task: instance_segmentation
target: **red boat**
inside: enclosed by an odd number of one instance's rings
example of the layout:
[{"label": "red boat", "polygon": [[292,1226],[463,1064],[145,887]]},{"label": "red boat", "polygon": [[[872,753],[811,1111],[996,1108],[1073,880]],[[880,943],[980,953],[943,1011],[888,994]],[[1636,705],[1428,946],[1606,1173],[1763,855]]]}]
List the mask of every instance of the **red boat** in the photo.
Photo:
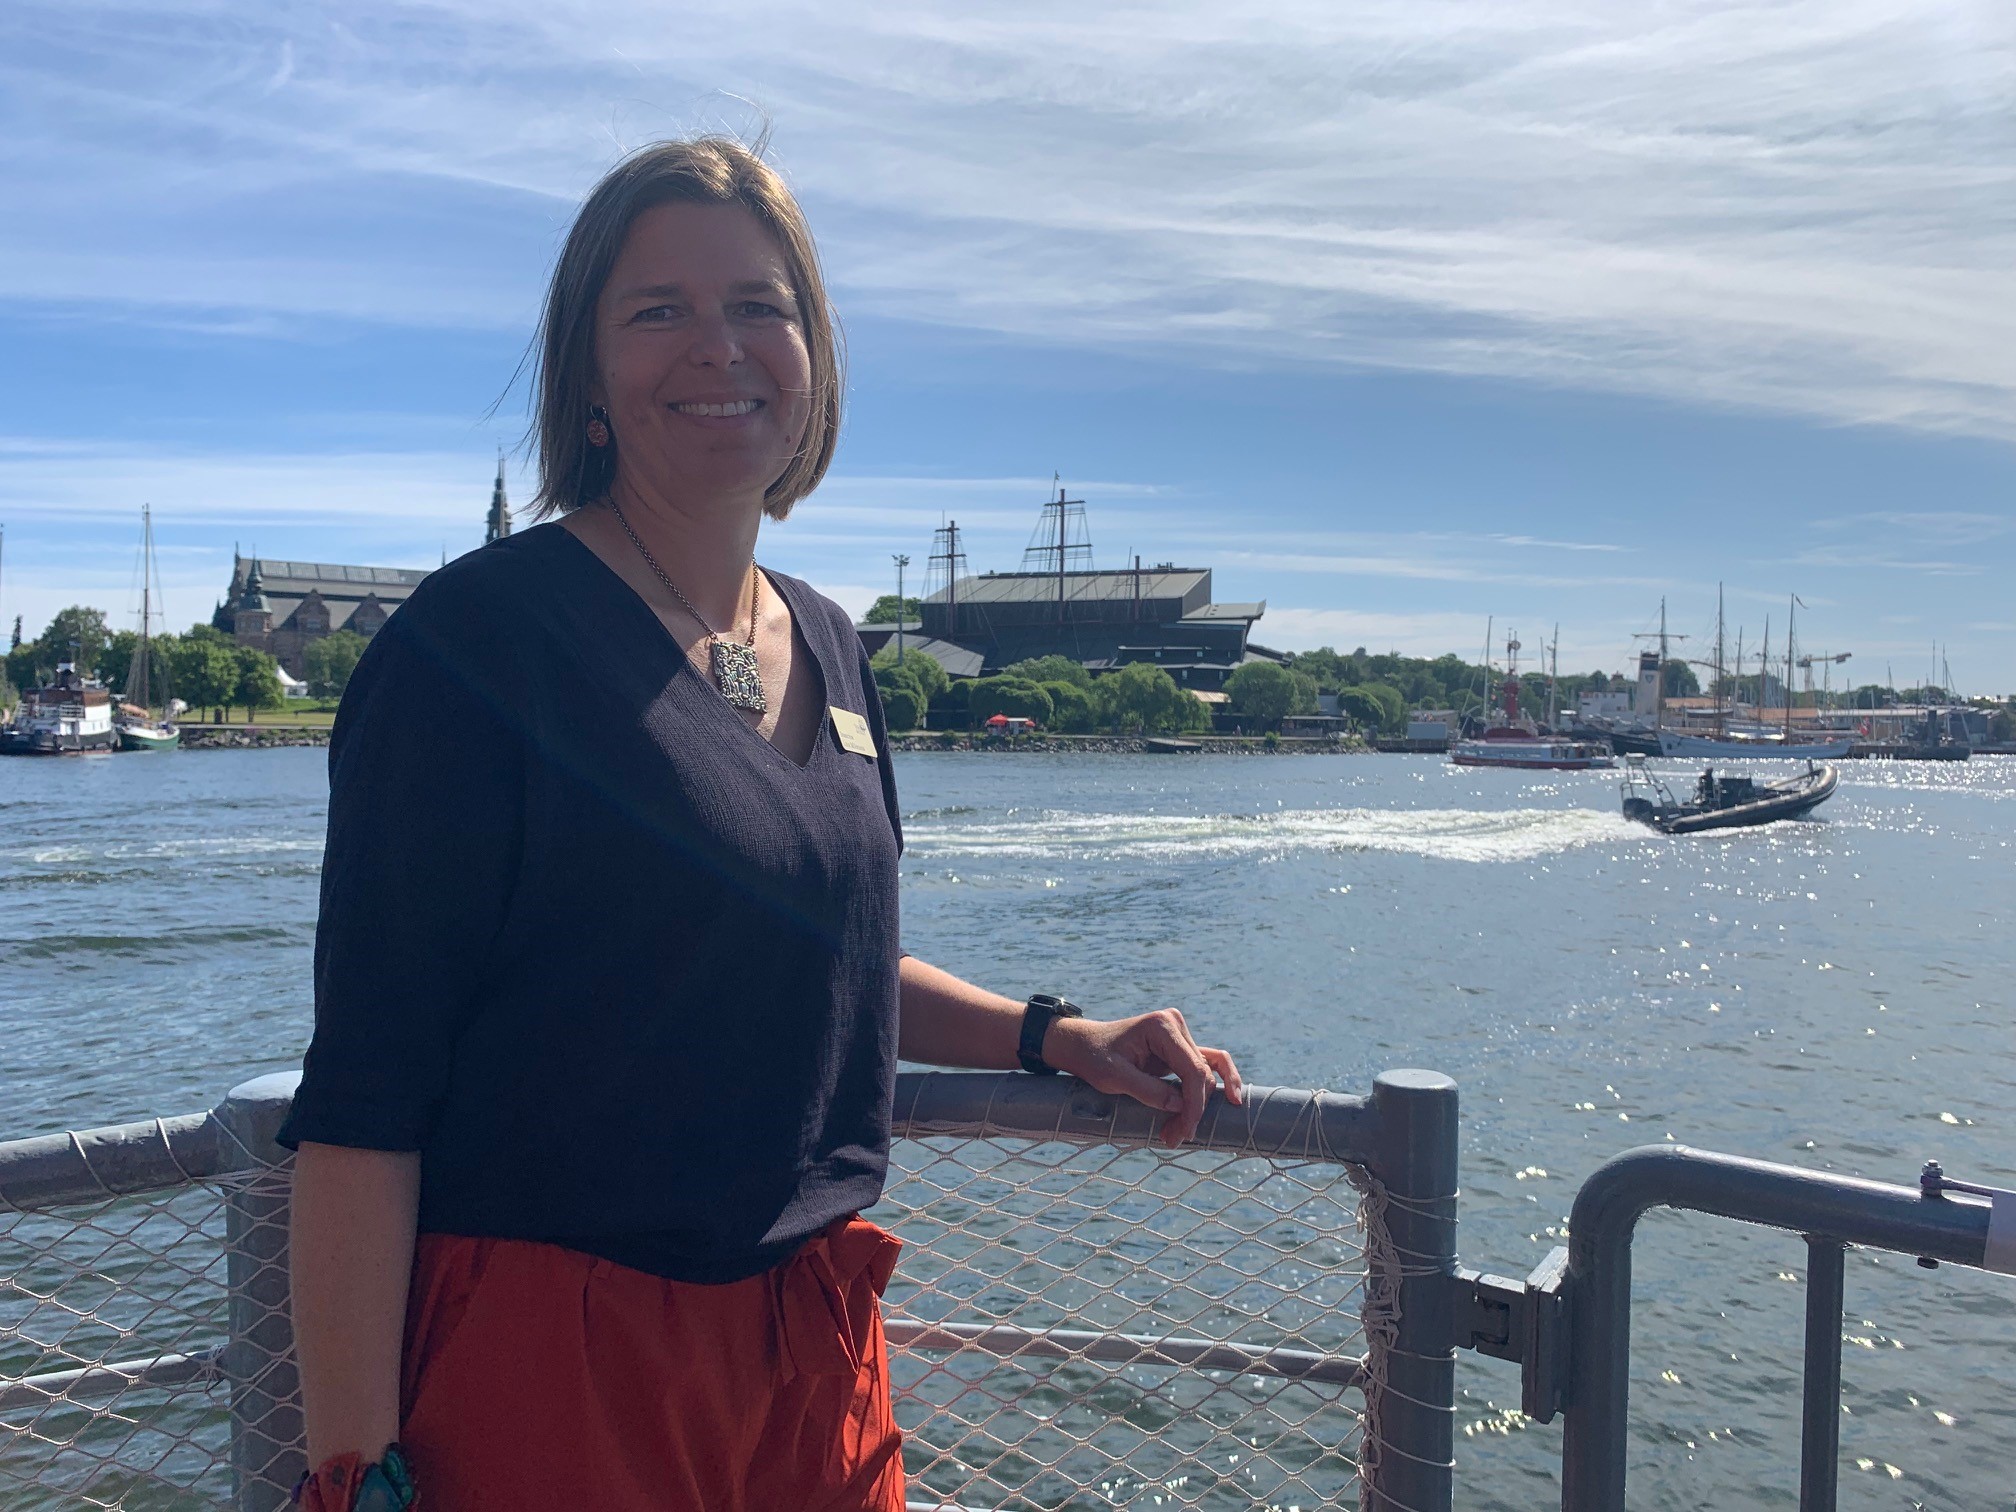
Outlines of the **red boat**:
[{"label": "red boat", "polygon": [[1479,738],[1458,740],[1450,745],[1450,762],[1467,766],[1551,770],[1579,770],[1611,768],[1616,764],[1613,749],[1608,743],[1545,734],[1519,710],[1519,682],[1516,656],[1521,642],[1507,634],[1508,670],[1503,686],[1503,723],[1486,729]]}]

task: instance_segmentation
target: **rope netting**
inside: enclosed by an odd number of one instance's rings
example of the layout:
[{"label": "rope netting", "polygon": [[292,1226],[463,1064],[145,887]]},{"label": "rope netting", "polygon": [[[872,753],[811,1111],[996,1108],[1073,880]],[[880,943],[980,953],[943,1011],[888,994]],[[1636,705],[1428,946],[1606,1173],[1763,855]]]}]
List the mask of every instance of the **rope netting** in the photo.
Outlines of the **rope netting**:
[{"label": "rope netting", "polygon": [[[907,1243],[885,1301],[899,1419],[906,1432],[911,1506],[1021,1512],[1063,1507],[1309,1509],[1355,1505],[1366,1455],[1366,1334],[1391,1328],[1390,1285],[1369,1286],[1366,1248],[1384,1232],[1362,1170],[1333,1161],[1028,1138],[933,1135],[896,1141],[885,1200],[869,1214]],[[9,1512],[281,1507],[299,1459],[299,1419],[284,1308],[286,1166],[159,1191],[21,1213],[0,1205],[0,1507]],[[1391,1259],[1370,1269],[1398,1284]]]},{"label": "rope netting", "polygon": [[[234,1437],[247,1481],[264,1481],[283,1500],[275,1452],[257,1430],[263,1425],[293,1437],[292,1397],[277,1401],[259,1388],[286,1361],[255,1346],[256,1328],[230,1346],[230,1214],[236,1205],[241,1290],[284,1234],[284,1217],[259,1219],[285,1193],[286,1173],[265,1171],[166,1190],[30,1212],[0,1210],[0,1506],[11,1512],[113,1508],[157,1512],[234,1504]],[[241,1431],[233,1435],[232,1398],[238,1403]]]},{"label": "rope netting", "polygon": [[1032,1139],[925,1136],[897,1144],[884,1203],[869,1214],[907,1242],[885,1302],[899,1421],[906,1431],[911,1506],[1026,1512],[1057,1507],[1314,1510],[1356,1504],[1364,1430],[1366,1313],[1378,1330],[1391,1305],[1369,1309],[1361,1173],[1336,1163],[1191,1149],[1176,1152]]}]

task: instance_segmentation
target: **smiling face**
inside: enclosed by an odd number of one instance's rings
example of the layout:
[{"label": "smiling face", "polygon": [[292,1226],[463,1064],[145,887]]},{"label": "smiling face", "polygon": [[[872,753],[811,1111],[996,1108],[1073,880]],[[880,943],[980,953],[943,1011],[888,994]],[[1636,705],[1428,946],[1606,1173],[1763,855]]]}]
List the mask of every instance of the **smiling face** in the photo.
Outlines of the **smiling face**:
[{"label": "smiling face", "polygon": [[691,509],[761,506],[763,491],[785,472],[803,439],[811,412],[811,365],[803,321],[784,252],[753,214],[740,205],[680,202],[660,205],[637,215],[595,307],[595,401],[607,408],[617,444],[617,489]]}]

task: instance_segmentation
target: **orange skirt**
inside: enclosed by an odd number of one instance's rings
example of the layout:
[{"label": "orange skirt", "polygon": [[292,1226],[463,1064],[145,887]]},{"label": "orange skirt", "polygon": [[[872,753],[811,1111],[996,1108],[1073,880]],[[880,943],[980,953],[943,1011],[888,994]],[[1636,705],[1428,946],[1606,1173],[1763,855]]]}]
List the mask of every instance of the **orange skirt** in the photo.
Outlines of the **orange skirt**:
[{"label": "orange skirt", "polygon": [[401,1440],[426,1512],[903,1512],[902,1440],[891,1411],[887,1351],[878,1305],[901,1244],[877,1226],[855,1217],[834,1222],[789,1260],[761,1275],[721,1286],[674,1282],[561,1247],[531,1242],[428,1234],[418,1240],[402,1373]]}]

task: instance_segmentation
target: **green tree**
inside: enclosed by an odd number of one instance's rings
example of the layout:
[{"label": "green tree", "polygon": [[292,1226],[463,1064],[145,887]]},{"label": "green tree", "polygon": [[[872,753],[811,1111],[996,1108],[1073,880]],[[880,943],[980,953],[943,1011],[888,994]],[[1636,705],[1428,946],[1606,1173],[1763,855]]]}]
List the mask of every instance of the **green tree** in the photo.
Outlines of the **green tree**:
[{"label": "green tree", "polygon": [[901,684],[913,687],[925,708],[934,699],[944,693],[950,684],[949,675],[935,658],[913,648],[906,648],[899,662],[897,649],[893,642],[871,658],[871,667],[878,683],[886,689]]},{"label": "green tree", "polygon": [[304,652],[304,668],[311,695],[323,699],[341,699],[360,657],[368,644],[364,637],[352,631],[344,630],[310,641]]},{"label": "green tree", "polygon": [[80,670],[88,671],[96,667],[110,637],[103,611],[85,606],[72,606],[58,612],[38,640],[46,649],[52,663],[74,659]]},{"label": "green tree", "polygon": [[1684,662],[1676,660],[1668,660],[1662,664],[1663,696],[1668,698],[1701,696],[1700,682],[1693,669]]},{"label": "green tree", "polygon": [[136,631],[121,630],[111,634],[91,664],[91,673],[109,687],[122,688],[130,669],[139,638]]},{"label": "green tree", "polygon": [[239,669],[234,647],[218,633],[200,625],[178,641],[169,664],[176,696],[193,708],[220,711],[236,700],[239,677]]},{"label": "green tree", "polygon": [[244,705],[249,722],[256,718],[256,710],[277,708],[283,704],[284,692],[278,676],[278,664],[272,656],[253,647],[235,648],[235,677],[231,702]]},{"label": "green tree", "polygon": [[40,642],[27,641],[7,653],[5,677],[16,689],[32,689],[44,685],[53,671],[53,659],[48,657]]},{"label": "green tree", "polygon": [[1340,690],[1339,697],[1341,707],[1345,692],[1355,692],[1370,700],[1379,710],[1378,716],[1372,727],[1384,733],[1395,734],[1405,730],[1408,703],[1395,688],[1383,683],[1370,683],[1347,690]]},{"label": "green tree", "polygon": [[1083,734],[1091,732],[1096,725],[1098,714],[1097,704],[1091,691],[1072,682],[1064,681],[1048,681],[1037,685],[1050,697],[1053,711],[1049,727],[1061,733]]},{"label": "green tree", "polygon": [[1363,729],[1374,731],[1384,730],[1386,716],[1385,705],[1367,688],[1360,685],[1340,689],[1337,694],[1340,711],[1353,720]]},{"label": "green tree", "polygon": [[1003,675],[975,680],[968,686],[968,707],[973,725],[977,728],[996,714],[1029,719],[1040,725],[1048,725],[1055,709],[1048,693],[1038,685],[1023,679]]},{"label": "green tree", "polygon": [[1121,733],[1175,733],[1209,727],[1209,714],[1202,703],[1177,685],[1166,671],[1150,663],[1132,663],[1096,680],[1094,689],[1101,723]]},{"label": "green tree", "polygon": [[863,623],[880,624],[892,624],[904,621],[915,621],[921,619],[921,600],[916,597],[906,597],[900,600],[893,594],[886,594],[879,597],[863,617]]},{"label": "green tree", "polygon": [[1081,663],[1071,658],[1054,654],[1015,663],[1005,668],[1003,675],[1018,677],[1040,685],[1056,682],[1066,683],[1090,691],[1093,681],[1092,676]]},{"label": "green tree", "polygon": [[924,707],[913,688],[907,685],[881,691],[881,695],[886,727],[893,732],[916,730],[919,726]]},{"label": "green tree", "polygon": [[1232,708],[1264,729],[1277,730],[1285,718],[1292,714],[1312,712],[1316,707],[1316,685],[1313,678],[1268,661],[1256,661],[1241,665],[1227,680],[1225,686]]}]

